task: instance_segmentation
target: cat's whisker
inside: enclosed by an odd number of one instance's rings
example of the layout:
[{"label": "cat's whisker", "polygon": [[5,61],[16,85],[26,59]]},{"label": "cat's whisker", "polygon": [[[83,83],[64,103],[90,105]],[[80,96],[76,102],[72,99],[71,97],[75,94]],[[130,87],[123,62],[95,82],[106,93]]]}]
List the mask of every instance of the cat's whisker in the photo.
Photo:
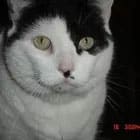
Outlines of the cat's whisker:
[{"label": "cat's whisker", "polygon": [[118,110],[117,111],[116,106],[115,108],[111,101],[107,98],[106,100],[109,105],[110,105],[113,110],[117,112]]},{"label": "cat's whisker", "polygon": [[[33,89],[32,87],[32,90],[31,95],[35,97],[40,97],[43,92],[41,92],[41,90],[40,85],[36,84],[36,87],[35,85]],[[29,88],[30,88],[30,87],[29,86]]]},{"label": "cat's whisker", "polygon": [[109,79],[107,79],[107,82],[112,84],[118,87],[119,87],[130,90],[130,91],[134,91],[134,89],[129,87],[125,85],[120,84],[116,82]]},{"label": "cat's whisker", "polygon": [[121,99],[123,98],[120,94],[119,92],[112,88],[113,87],[108,86],[108,90],[112,91],[114,93]]},{"label": "cat's whisker", "polygon": [[116,111],[120,110],[120,108],[119,104],[117,104],[115,100],[114,100],[108,95],[107,94],[106,101],[111,105],[112,109],[114,109]]},{"label": "cat's whisker", "polygon": [[[40,85],[36,84],[36,86],[32,86],[28,84],[27,84],[29,80],[30,83],[30,79],[27,79],[26,77],[26,81],[22,81],[23,85],[26,85],[26,90],[29,91],[30,91],[30,88],[33,87],[31,91],[33,92],[29,92],[32,96],[36,97],[40,97],[42,93],[41,90]],[[22,76],[21,78],[23,78]]]}]

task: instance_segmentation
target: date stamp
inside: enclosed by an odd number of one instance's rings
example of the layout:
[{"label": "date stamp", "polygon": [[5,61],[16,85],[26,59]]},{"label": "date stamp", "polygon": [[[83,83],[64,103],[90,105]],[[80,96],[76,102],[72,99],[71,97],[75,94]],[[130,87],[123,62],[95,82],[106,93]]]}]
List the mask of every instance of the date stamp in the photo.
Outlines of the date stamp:
[{"label": "date stamp", "polygon": [[132,131],[137,130],[135,131],[140,131],[140,124],[121,124],[115,123],[117,124],[113,124],[113,130],[116,131],[123,130],[128,131]]}]

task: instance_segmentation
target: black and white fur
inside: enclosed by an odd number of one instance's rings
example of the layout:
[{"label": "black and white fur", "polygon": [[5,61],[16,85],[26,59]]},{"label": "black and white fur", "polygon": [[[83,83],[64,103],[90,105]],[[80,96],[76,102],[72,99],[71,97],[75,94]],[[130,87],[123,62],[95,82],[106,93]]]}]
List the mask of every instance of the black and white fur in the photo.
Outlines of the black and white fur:
[{"label": "black and white fur", "polygon": [[[0,46],[0,139],[3,140],[59,140],[94,140],[98,121],[103,110],[106,94],[106,78],[111,65],[113,50],[113,43],[111,39],[111,33],[109,29],[109,21],[113,0],[39,0],[8,0],[9,10],[12,25],[9,29],[4,29],[0,37],[1,41]],[[32,42],[32,38],[39,35],[44,35],[50,38],[53,45],[52,50],[42,51],[35,48]],[[78,49],[79,40],[86,36],[90,36],[94,38],[96,42],[92,49],[86,51],[82,51]],[[70,70],[70,76],[66,79],[63,73]]]}]

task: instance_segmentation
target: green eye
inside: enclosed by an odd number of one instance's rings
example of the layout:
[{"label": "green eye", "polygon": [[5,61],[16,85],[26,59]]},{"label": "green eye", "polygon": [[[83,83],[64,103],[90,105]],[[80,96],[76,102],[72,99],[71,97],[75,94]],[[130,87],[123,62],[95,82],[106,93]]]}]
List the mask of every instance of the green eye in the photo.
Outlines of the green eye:
[{"label": "green eye", "polygon": [[33,43],[35,47],[41,50],[47,50],[51,45],[51,41],[49,40],[50,39],[45,36],[38,36],[33,39]]},{"label": "green eye", "polygon": [[94,44],[94,39],[91,37],[85,37],[81,39],[79,43],[79,48],[83,50],[87,50],[91,48]]}]

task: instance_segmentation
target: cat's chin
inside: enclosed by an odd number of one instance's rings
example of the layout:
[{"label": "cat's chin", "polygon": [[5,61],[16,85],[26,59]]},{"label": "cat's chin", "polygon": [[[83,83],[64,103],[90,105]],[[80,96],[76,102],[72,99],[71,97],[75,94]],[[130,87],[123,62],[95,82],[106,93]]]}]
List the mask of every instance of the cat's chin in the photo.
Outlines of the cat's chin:
[{"label": "cat's chin", "polygon": [[[90,81],[83,82],[79,82],[74,80],[68,79],[64,79],[61,81],[60,79],[60,82],[51,86],[48,86],[51,91],[55,94],[76,94],[79,89],[83,89],[89,82]],[[44,86],[45,84],[44,82],[44,84],[42,83]],[[47,88],[47,85],[46,86]],[[81,94],[81,91],[80,92]]]},{"label": "cat's chin", "polygon": [[63,83],[59,84],[52,87],[52,91],[54,91],[56,93],[65,94],[71,92],[77,88],[73,85],[68,83],[63,82],[65,83]]}]

